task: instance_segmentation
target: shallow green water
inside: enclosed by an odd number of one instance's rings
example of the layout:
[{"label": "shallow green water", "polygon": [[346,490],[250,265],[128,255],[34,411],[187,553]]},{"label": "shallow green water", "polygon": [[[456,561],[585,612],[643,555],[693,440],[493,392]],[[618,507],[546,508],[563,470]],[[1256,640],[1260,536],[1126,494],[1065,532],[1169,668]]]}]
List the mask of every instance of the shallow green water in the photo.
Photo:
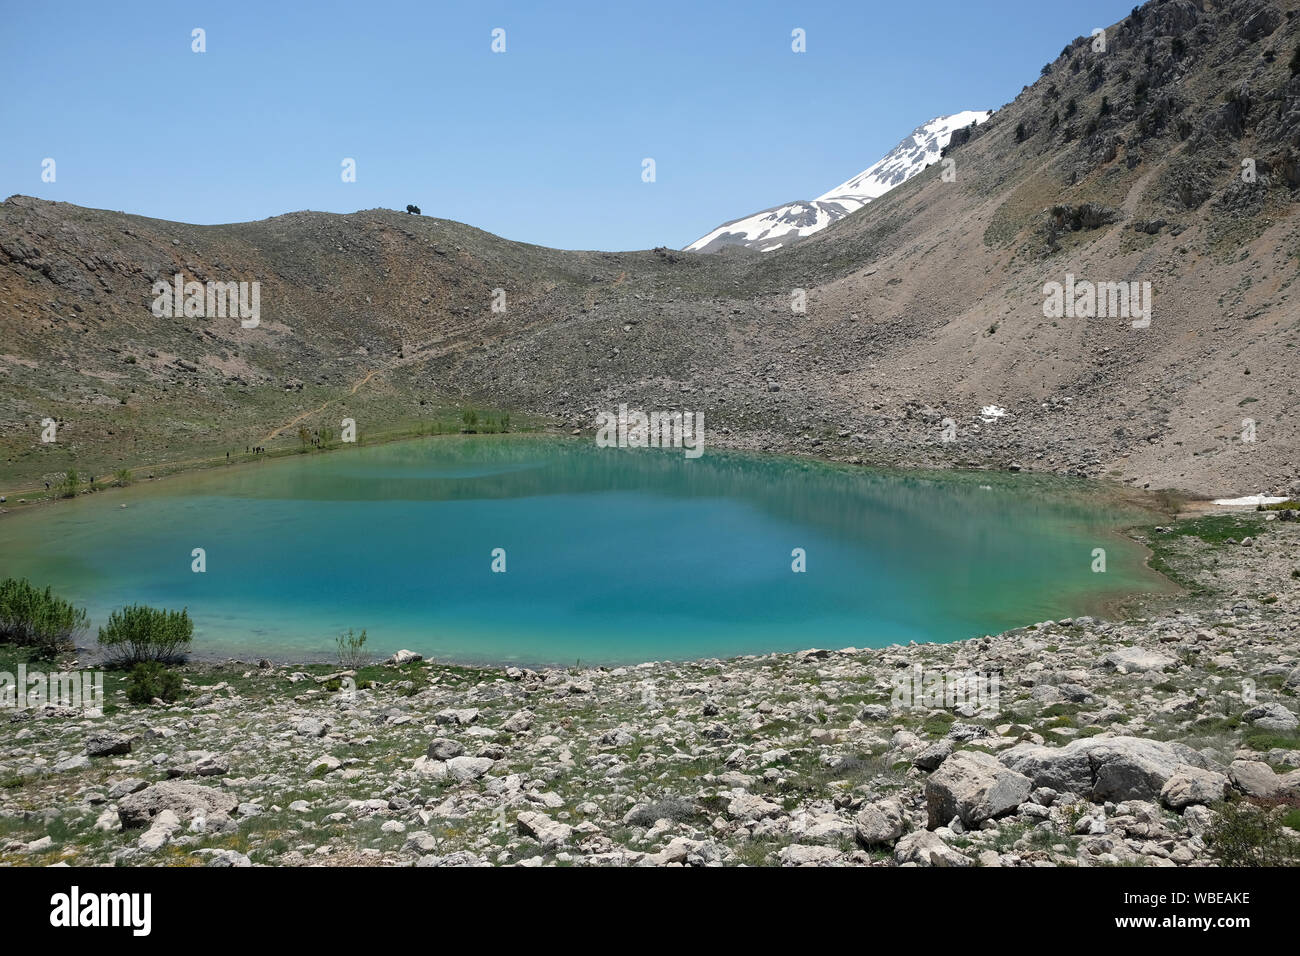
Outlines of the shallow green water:
[{"label": "shallow green water", "polygon": [[[179,476],[9,516],[0,521],[0,576],[24,575],[84,604],[96,622],[125,602],[189,608],[196,625],[197,653],[300,658],[331,653],[337,632],[365,628],[376,653],[405,647],[447,660],[528,663],[616,663],[965,638],[1031,622],[1097,610],[1105,602],[1158,586],[1136,545],[1112,532],[1135,513],[1118,513],[1081,485],[1022,476],[882,473],[788,459],[709,452],[692,461],[673,451],[596,448],[591,443],[521,438],[445,438],[354,449]],[[1106,549],[1107,571],[1093,573],[1093,548]],[[191,571],[194,548],[206,550],[206,573]],[[506,573],[491,571],[495,548],[505,548]],[[806,573],[791,571],[795,548],[806,552]]]}]

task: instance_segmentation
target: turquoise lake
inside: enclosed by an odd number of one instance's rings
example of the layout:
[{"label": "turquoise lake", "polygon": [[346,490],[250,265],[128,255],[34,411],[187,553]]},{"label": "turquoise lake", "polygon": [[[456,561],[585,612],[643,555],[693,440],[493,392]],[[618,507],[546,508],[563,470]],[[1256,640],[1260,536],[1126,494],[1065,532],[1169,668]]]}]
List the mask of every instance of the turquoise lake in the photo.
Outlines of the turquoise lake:
[{"label": "turquoise lake", "polygon": [[[289,659],[329,658],[339,631],[365,628],[375,655],[405,647],[443,660],[522,664],[611,664],[968,638],[1050,618],[1091,613],[1136,592],[1163,589],[1163,581],[1145,568],[1142,548],[1115,532],[1143,516],[1082,483],[1018,475],[883,472],[793,459],[715,452],[690,461],[679,451],[596,448],[593,443],[534,437],[435,438],[269,461],[166,478],[9,515],[0,520],[0,576],[25,576],[86,606],[95,625],[127,602],[188,609],[196,624],[194,651],[198,656]],[[206,550],[206,572],[190,570],[195,547]],[[1106,549],[1106,573],[1093,572],[1095,547]],[[496,548],[505,549],[505,574],[491,571]],[[796,547],[806,553],[806,572],[792,571]]]}]

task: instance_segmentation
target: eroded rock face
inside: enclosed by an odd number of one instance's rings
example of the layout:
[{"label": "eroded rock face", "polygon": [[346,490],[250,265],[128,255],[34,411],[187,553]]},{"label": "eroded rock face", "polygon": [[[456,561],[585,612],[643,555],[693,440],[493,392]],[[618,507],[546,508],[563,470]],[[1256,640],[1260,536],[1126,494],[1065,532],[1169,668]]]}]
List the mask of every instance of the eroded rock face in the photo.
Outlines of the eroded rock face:
[{"label": "eroded rock face", "polygon": [[200,814],[206,817],[221,814],[229,815],[235,811],[238,804],[237,798],[233,795],[214,788],[182,781],[162,781],[123,797],[119,804],[118,813],[124,828],[134,828],[148,826],[154,818],[164,811],[169,811],[182,821]]},{"label": "eroded rock face", "polygon": [[926,783],[925,793],[930,830],[945,825],[955,817],[968,826],[977,826],[984,821],[1010,812],[1027,800],[1032,789],[1030,778],[1002,764],[991,755],[976,751],[960,751],[948,756]]}]

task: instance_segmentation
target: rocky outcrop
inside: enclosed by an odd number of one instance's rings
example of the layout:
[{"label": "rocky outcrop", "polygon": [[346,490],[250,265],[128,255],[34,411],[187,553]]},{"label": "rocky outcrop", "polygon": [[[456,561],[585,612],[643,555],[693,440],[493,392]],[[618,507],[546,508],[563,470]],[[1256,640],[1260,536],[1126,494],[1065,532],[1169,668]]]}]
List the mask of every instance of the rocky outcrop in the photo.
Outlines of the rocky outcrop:
[{"label": "rocky outcrop", "polygon": [[1023,743],[1005,752],[999,759],[1004,765],[1029,777],[1034,786],[1081,794],[1098,801],[1150,800],[1158,798],[1167,781],[1181,765],[1203,768],[1205,760],[1199,753],[1180,743],[1168,743],[1138,738],[1103,735],[1073,742],[1058,748]]},{"label": "rocky outcrop", "polygon": [[1010,812],[1027,800],[1033,785],[1030,778],[1003,765],[991,755],[975,751],[960,751],[949,756],[926,782],[925,792],[930,829],[946,824],[955,817],[970,828]]},{"label": "rocky outcrop", "polygon": [[119,803],[118,811],[123,828],[135,828],[148,826],[154,818],[166,810],[180,820],[192,819],[196,814],[208,817],[235,812],[239,801],[235,796],[214,788],[181,781],[161,781],[123,798]]}]

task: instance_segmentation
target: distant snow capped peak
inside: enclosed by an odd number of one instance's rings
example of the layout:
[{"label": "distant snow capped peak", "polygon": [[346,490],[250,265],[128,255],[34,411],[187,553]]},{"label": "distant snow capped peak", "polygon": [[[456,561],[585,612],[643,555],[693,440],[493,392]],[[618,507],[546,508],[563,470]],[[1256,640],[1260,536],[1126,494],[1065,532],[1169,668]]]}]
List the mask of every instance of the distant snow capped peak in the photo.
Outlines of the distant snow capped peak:
[{"label": "distant snow capped peak", "polygon": [[811,201],[802,200],[781,205],[726,223],[687,246],[686,251],[712,252],[729,245],[740,245],[760,251],[771,251],[824,228],[864,206],[917,174],[936,161],[956,130],[986,121],[993,111],[980,110],[963,112],[934,119],[918,127],[883,158],[861,173]]}]

